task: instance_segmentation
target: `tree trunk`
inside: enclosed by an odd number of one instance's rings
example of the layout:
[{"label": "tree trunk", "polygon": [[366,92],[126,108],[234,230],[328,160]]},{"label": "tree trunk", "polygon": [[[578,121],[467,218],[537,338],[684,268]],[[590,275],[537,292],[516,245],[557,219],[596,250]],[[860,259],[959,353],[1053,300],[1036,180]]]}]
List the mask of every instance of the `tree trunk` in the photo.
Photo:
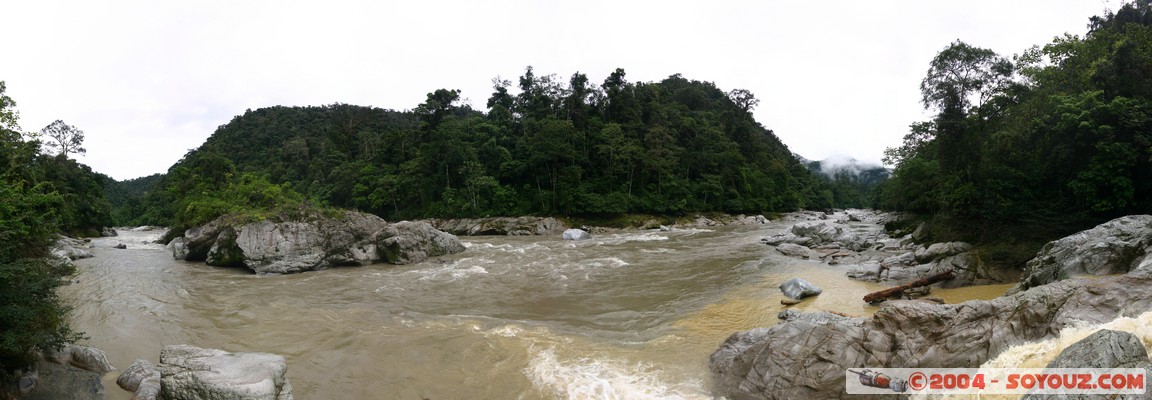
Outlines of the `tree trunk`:
[{"label": "tree trunk", "polygon": [[955,276],[952,270],[947,271],[931,276],[923,278],[907,284],[875,292],[864,296],[863,300],[871,304],[875,304],[885,301],[891,297],[902,295],[905,290],[918,287],[926,286],[943,281],[953,279]]}]

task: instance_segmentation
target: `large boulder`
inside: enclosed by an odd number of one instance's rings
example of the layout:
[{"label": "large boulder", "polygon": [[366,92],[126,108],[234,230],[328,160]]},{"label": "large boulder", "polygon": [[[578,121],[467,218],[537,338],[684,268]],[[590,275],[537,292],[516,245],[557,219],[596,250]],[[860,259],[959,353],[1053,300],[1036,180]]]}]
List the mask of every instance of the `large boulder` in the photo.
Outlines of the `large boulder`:
[{"label": "large boulder", "polygon": [[790,243],[783,243],[776,246],[776,251],[786,256],[801,258],[807,259],[813,257],[814,253],[808,248],[801,245]]},{"label": "large boulder", "polygon": [[805,237],[812,238],[815,244],[819,244],[830,243],[838,240],[845,234],[847,227],[841,224],[824,221],[816,222],[803,222],[793,225],[790,230],[791,233],[799,237]]},{"label": "large boulder", "polygon": [[383,261],[395,264],[405,264],[419,262],[431,257],[463,252],[464,247],[455,236],[437,230],[425,222],[402,222],[391,224],[374,215],[350,211],[333,216],[315,212],[296,219],[250,221],[234,216],[223,216],[203,226],[187,230],[184,237],[175,239],[168,245],[175,258],[191,261],[202,261],[215,266],[246,267],[258,273],[292,273],[341,266],[365,265]]},{"label": "large boulder", "polygon": [[91,258],[95,256],[89,249],[92,245],[82,240],[61,236],[60,235],[49,251],[51,255],[59,259],[68,261],[86,258]]},{"label": "large boulder", "polygon": [[[1146,370],[1145,385],[1152,383],[1152,377],[1147,374],[1152,364],[1141,339],[1129,332],[1101,329],[1062,350],[1059,355],[1048,364],[1045,368],[1140,368]],[[1081,395],[1061,396],[1062,399],[1090,399],[1105,398],[1105,396]],[[1049,396],[1030,394],[1020,398],[1024,400],[1039,400],[1053,398]]]},{"label": "large boulder", "polygon": [[231,400],[292,400],[292,390],[286,375],[287,366],[283,356],[267,353],[232,353],[215,349],[205,349],[187,345],[168,345],[161,350],[159,368],[163,398],[167,400],[195,400],[208,399]]},{"label": "large boulder", "polygon": [[1064,349],[1046,368],[1119,368],[1124,366],[1149,361],[1149,356],[1141,340],[1130,332],[1102,329]]},{"label": "large boulder", "polygon": [[565,224],[555,218],[547,217],[494,217],[492,218],[466,219],[434,219],[426,221],[438,229],[456,235],[468,236],[487,235],[509,235],[516,236],[556,234],[566,229]]},{"label": "large boulder", "polygon": [[24,400],[104,400],[106,395],[101,379],[102,374],[82,369],[50,362],[43,362],[38,365],[37,379],[28,393],[19,399]]},{"label": "large boulder", "polygon": [[466,249],[456,236],[447,233],[436,229],[426,222],[415,222],[403,221],[386,227],[377,233],[375,239],[382,259],[393,264],[409,264],[423,261],[430,257],[434,257],[462,252]]},{"label": "large boulder", "polygon": [[131,400],[157,400],[161,392],[161,374],[155,365],[145,360],[137,360],[125,369],[117,379],[117,385],[127,391],[135,393]]},{"label": "large boulder", "polygon": [[568,229],[563,232],[562,237],[563,240],[582,240],[591,239],[591,234],[581,229]]},{"label": "large boulder", "polygon": [[792,299],[798,300],[804,298],[818,295],[822,293],[822,289],[821,289],[812,283],[800,278],[793,278],[786,281],[779,286],[780,289],[784,295]]},{"label": "large boulder", "polygon": [[1053,336],[1065,327],[1087,323],[1098,324],[1122,316],[1133,317],[1152,309],[1152,271],[1137,271],[1124,276],[1089,280],[1066,280],[992,300],[978,300],[946,305],[923,302],[891,302],[868,318],[820,319],[795,318],[773,327],[735,333],[712,355],[710,364],[717,394],[730,398],[841,398],[843,394],[846,368],[876,367],[909,368],[977,367],[1010,346]]},{"label": "large boulder", "polygon": [[936,243],[931,245],[926,248],[921,248],[914,253],[915,259],[919,262],[925,263],[939,260],[943,258],[963,253],[971,250],[973,246],[964,242],[947,242],[945,243]]},{"label": "large boulder", "polygon": [[1144,260],[1152,243],[1152,215],[1132,215],[1118,218],[1099,225],[1093,228],[1047,243],[1033,260],[1028,261],[1021,281],[1008,293],[1014,293],[1078,275],[1108,275],[1125,273],[1137,268]]},{"label": "large boulder", "polygon": [[827,221],[813,221],[811,222],[801,222],[794,225],[783,236],[786,242],[805,245],[810,247],[828,244],[837,244],[854,251],[864,251],[875,244],[875,238],[866,236],[856,232],[849,225]]},{"label": "large boulder", "polygon": [[59,364],[66,365],[100,374],[115,370],[108,360],[105,352],[97,348],[93,347],[77,345],[68,345],[58,350],[49,349],[42,352],[43,358],[47,361]]}]

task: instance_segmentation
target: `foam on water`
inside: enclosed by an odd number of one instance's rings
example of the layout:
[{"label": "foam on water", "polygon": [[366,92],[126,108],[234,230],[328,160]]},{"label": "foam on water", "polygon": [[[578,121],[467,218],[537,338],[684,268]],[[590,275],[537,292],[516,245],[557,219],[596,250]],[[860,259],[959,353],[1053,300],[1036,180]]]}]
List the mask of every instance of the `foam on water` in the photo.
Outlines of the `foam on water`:
[{"label": "foam on water", "polygon": [[[487,329],[475,324],[471,329],[497,343],[502,340],[510,340],[526,351],[527,365],[521,371],[539,393],[550,399],[711,399],[702,381],[694,378],[676,378],[652,363],[644,361],[627,361],[628,355],[636,348],[629,346],[620,349],[614,345],[606,347],[604,343],[589,342],[577,337],[557,333],[545,327],[530,327],[519,324],[508,324]],[[660,340],[632,345],[645,346],[659,344]]]},{"label": "foam on water", "polygon": [[528,366],[524,372],[536,387],[550,392],[559,399],[676,399],[707,398],[699,382],[672,385],[662,380],[657,370],[643,363],[629,364],[617,361],[584,357],[565,359],[557,355],[554,346],[540,350],[534,350]]},{"label": "foam on water", "polygon": [[[1087,324],[1067,327],[1061,330],[1058,336],[1050,339],[1016,345],[1002,352],[995,358],[985,362],[979,368],[1044,368],[1066,348],[1101,329],[1107,329],[1132,333],[1142,341],[1146,349],[1152,349],[1152,312],[1147,312],[1135,318],[1121,317],[1106,323],[1093,325]],[[1019,395],[956,395],[952,396],[936,395],[917,395],[910,398],[920,400],[951,399],[1011,400],[1020,399]]]},{"label": "foam on water", "polygon": [[716,230],[705,229],[699,228],[672,228],[665,232],[685,233],[689,235],[693,235],[698,233],[713,232]]},{"label": "foam on water", "polygon": [[632,242],[638,242],[661,241],[669,240],[668,236],[659,234],[652,232],[644,232],[646,233],[632,234],[614,234],[596,238],[596,245],[617,245]]},{"label": "foam on water", "polygon": [[418,269],[404,272],[407,274],[414,274],[419,275],[419,281],[453,281],[479,274],[489,274],[489,271],[481,264],[493,264],[494,260],[483,258],[467,258],[444,265],[435,267]]},{"label": "foam on water", "polygon": [[1055,358],[1062,351],[1069,346],[1102,329],[1121,331],[1132,333],[1142,341],[1146,349],[1152,350],[1152,312],[1147,312],[1135,318],[1121,317],[1103,324],[1075,326],[1065,328],[1061,331],[1059,336],[1054,338],[1010,347],[995,358],[983,364],[981,368],[1009,368],[1013,367],[1028,368],[1043,368]]},{"label": "foam on water", "polygon": [[615,257],[609,257],[605,258],[600,258],[587,260],[584,262],[586,266],[597,268],[617,268],[625,266],[630,265],[629,263],[619,258]]}]

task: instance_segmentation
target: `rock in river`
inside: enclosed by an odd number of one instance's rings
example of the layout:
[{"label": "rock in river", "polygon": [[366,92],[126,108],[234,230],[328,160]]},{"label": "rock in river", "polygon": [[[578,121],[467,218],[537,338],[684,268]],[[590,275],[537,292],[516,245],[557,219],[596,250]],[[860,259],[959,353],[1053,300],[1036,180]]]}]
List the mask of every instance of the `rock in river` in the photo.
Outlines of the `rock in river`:
[{"label": "rock in river", "polygon": [[1149,361],[1148,354],[1141,340],[1130,332],[1102,329],[1066,348],[1051,362],[1045,367],[1050,368],[1118,368],[1130,365]]},{"label": "rock in river", "polygon": [[161,374],[163,399],[170,400],[225,399],[230,400],[292,400],[292,389],[285,375],[287,367],[283,356],[267,353],[232,353],[214,349],[205,349],[187,345],[168,345],[161,350],[159,370]]},{"label": "rock in river", "polygon": [[579,229],[568,229],[563,232],[562,237],[563,240],[583,240],[590,239],[591,235],[586,231]]},{"label": "rock in river", "polygon": [[1117,218],[1087,230],[1050,242],[1043,247],[1036,257],[1027,262],[1024,275],[1019,284],[1009,292],[1013,293],[1079,275],[1104,275],[1124,273],[1142,267],[1150,261],[1149,248],[1152,244],[1152,215],[1135,215]]},{"label": "rock in river", "polygon": [[383,261],[395,264],[405,264],[419,262],[431,257],[463,252],[464,246],[455,236],[435,229],[425,222],[402,222],[391,224],[374,215],[350,211],[345,211],[335,217],[316,212],[291,220],[265,220],[252,222],[233,216],[222,216],[206,225],[186,230],[184,237],[174,239],[169,246],[175,258],[191,261],[205,261],[208,265],[246,267],[258,273],[292,273],[341,266],[365,265]]},{"label": "rock in river", "polygon": [[458,253],[466,250],[456,236],[437,230],[427,223],[403,221],[385,227],[376,234],[375,238],[378,244],[378,250],[384,260],[392,264],[408,264],[420,262],[432,257]]},{"label": "rock in river", "polygon": [[494,217],[490,218],[468,219],[434,219],[426,221],[438,229],[452,234],[469,236],[484,235],[503,235],[518,236],[555,234],[565,229],[563,222],[551,217]]},{"label": "rock in river", "polygon": [[117,385],[127,391],[135,393],[132,400],[154,400],[158,399],[161,392],[161,375],[156,366],[145,360],[137,360],[125,369],[117,379]]},{"label": "rock in river", "polygon": [[792,278],[780,285],[780,289],[784,295],[792,299],[798,300],[804,298],[818,295],[822,293],[822,289],[811,283],[801,278]]}]

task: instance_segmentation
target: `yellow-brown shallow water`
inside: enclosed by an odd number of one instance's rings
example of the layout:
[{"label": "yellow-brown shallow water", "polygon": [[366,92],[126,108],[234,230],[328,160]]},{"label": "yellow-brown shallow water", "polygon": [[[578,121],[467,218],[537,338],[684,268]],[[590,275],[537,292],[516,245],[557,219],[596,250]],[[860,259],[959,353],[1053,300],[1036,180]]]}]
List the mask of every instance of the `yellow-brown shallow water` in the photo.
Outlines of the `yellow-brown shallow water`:
[{"label": "yellow-brown shallow water", "polygon": [[[780,231],[789,225],[777,222],[770,225],[603,234],[582,242],[561,241],[559,237],[465,237],[467,252],[408,266],[379,265],[336,269],[281,276],[258,276],[239,270],[173,260],[161,245],[144,244],[160,233],[122,231],[122,237],[94,239],[96,258],[78,261],[77,282],[61,289],[62,296],[74,305],[74,326],[92,338],[86,343],[106,350],[113,365],[123,368],[138,358],[156,362],[163,344],[188,344],[234,351],[270,352],[286,356],[296,399],[668,399],[711,398],[707,356],[734,331],[776,324],[782,296],[776,286],[786,279],[800,276],[824,288],[824,293],[795,307],[865,316],[876,310],[860,301],[862,295],[885,286],[844,278],[846,268],[785,258],[758,242],[760,238]],[[1006,286],[933,291],[950,302],[999,296]],[[114,386],[112,373],[106,379],[110,399],[128,399],[130,395]],[[130,245],[126,251],[110,248],[119,242]]]}]

